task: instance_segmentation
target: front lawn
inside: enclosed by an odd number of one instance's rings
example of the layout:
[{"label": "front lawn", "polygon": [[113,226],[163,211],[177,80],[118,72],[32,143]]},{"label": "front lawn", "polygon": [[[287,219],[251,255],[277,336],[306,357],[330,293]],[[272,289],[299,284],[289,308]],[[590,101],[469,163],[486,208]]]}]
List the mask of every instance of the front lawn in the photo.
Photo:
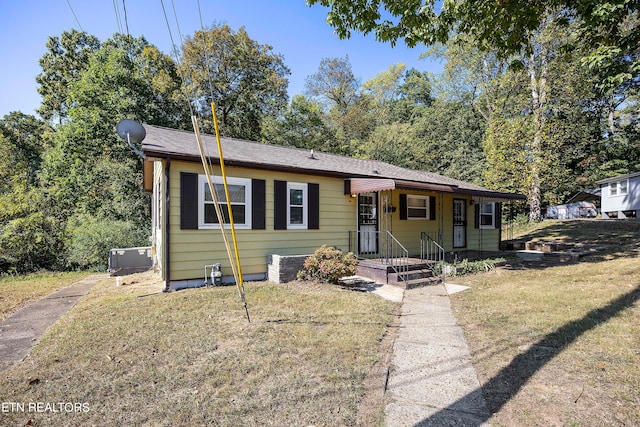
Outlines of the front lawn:
[{"label": "front lawn", "polygon": [[69,273],[45,273],[33,274],[22,276],[7,276],[0,279],[0,322],[19,309],[30,302],[43,297],[57,290],[72,284],[82,279],[89,274],[86,272],[73,272]]},{"label": "front lawn", "polygon": [[640,222],[634,221],[558,221],[545,223],[523,238],[540,240],[589,241],[611,246],[577,264],[548,268],[503,269],[490,273],[451,278],[454,283],[470,286],[471,290],[452,296],[452,305],[471,349],[473,362],[483,387],[484,396],[493,415],[489,422],[496,426],[623,426],[640,425],[640,250]]},{"label": "front lawn", "polygon": [[0,402],[59,402],[85,404],[78,413],[45,413],[12,411],[0,414],[0,425],[24,425],[31,420],[35,425],[278,425],[354,425],[358,403],[363,396],[363,379],[378,358],[379,344],[398,306],[371,294],[348,291],[335,286],[298,283],[283,285],[252,283],[245,285],[251,323],[247,322],[235,287],[202,288],[162,294],[162,284],[147,273],[128,277],[123,286],[117,287],[113,278],[101,282],[49,331],[27,360],[5,372],[0,387]]}]

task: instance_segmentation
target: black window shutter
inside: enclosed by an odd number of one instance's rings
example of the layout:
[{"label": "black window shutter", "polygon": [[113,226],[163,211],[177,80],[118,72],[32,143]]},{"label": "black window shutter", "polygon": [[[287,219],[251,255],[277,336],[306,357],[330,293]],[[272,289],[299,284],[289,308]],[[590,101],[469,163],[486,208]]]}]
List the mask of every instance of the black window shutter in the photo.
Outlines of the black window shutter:
[{"label": "black window shutter", "polygon": [[180,229],[198,229],[198,174],[193,173],[181,172],[180,175]]},{"label": "black window shutter", "polygon": [[262,230],[266,229],[265,219],[266,213],[266,181],[259,179],[252,179],[252,193],[251,197],[252,201],[252,229],[258,230]]},{"label": "black window shutter", "polygon": [[274,180],[274,230],[287,230],[287,182],[285,181]]},{"label": "black window shutter", "polygon": [[407,220],[407,195],[405,194],[400,194],[400,219],[403,220]]},{"label": "black window shutter", "polygon": [[474,228],[479,228],[480,224],[480,205],[476,203],[474,206],[475,210],[474,215]]},{"label": "black window shutter", "polygon": [[429,196],[429,220],[435,220],[436,218],[436,198],[433,196]]},{"label": "black window shutter", "polygon": [[495,222],[494,220],[495,228],[497,229],[501,228],[502,214],[502,203],[496,203],[494,204],[495,214]]},{"label": "black window shutter", "polygon": [[308,183],[308,229],[312,229],[316,230],[320,228],[320,203],[319,184],[313,183]]}]

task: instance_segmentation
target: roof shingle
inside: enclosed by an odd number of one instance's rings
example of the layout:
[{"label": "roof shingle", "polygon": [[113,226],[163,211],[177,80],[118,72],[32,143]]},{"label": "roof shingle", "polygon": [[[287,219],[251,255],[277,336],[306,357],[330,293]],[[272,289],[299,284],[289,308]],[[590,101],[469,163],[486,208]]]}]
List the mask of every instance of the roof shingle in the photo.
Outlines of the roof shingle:
[{"label": "roof shingle", "polygon": [[[319,152],[314,152],[312,156],[309,150],[267,144],[236,139],[221,137],[221,142],[225,164],[265,169],[271,169],[331,176],[361,178],[384,178],[421,183],[445,185],[458,188],[460,192],[477,192],[508,196],[508,194],[493,191],[477,185],[429,172],[406,169],[376,160],[361,159]],[[147,135],[142,144],[142,151],[149,157],[170,157],[198,161],[200,157],[195,135],[191,132],[172,129],[149,125],[144,125]],[[219,160],[216,140],[214,135],[201,134],[206,155],[215,160]],[[517,194],[506,198],[523,198]]]}]

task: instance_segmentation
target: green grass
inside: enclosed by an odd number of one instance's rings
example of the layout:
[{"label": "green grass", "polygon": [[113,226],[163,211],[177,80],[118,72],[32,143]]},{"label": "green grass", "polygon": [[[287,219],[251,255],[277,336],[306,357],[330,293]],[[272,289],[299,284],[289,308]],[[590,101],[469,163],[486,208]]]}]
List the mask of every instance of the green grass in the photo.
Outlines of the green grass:
[{"label": "green grass", "polygon": [[38,299],[82,279],[90,273],[84,272],[74,272],[72,273],[41,273],[15,277],[11,276],[0,278],[0,321],[5,319],[13,313],[31,301]]},{"label": "green grass", "polygon": [[5,372],[0,388],[0,401],[27,402],[87,402],[90,410],[79,414],[0,414],[0,425],[23,425],[31,419],[38,425],[228,425],[352,425],[356,416],[357,405],[363,394],[362,380],[378,358],[378,345],[386,330],[396,306],[374,295],[348,291],[329,285],[251,283],[245,287],[251,320],[248,324],[235,287],[205,288],[162,294],[160,282],[141,282],[115,287],[111,278],[99,284],[47,334],[26,361]]},{"label": "green grass", "polygon": [[472,290],[452,296],[452,304],[471,349],[473,361],[483,385],[483,391],[493,416],[489,421],[496,426],[527,425],[627,426],[640,424],[640,281],[640,221],[555,221],[543,223],[520,238],[576,243],[585,241],[612,246],[604,254],[591,256],[578,264],[557,267],[505,270],[451,279],[456,283],[471,286]]},{"label": "green grass", "polygon": [[514,230],[514,239],[536,241],[555,241],[564,243],[613,244],[619,244],[623,245],[637,243],[640,235],[640,220],[588,220],[552,220],[522,225]]}]

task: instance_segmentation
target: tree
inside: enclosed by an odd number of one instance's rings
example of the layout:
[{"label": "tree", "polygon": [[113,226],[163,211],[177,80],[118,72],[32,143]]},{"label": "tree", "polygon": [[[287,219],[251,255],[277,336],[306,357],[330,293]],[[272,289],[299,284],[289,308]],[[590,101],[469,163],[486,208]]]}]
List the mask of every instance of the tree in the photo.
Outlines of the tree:
[{"label": "tree", "polygon": [[51,131],[51,128],[44,122],[33,116],[24,114],[20,112],[12,112],[0,119],[0,133],[5,139],[4,144],[7,150],[6,155],[0,158],[0,162],[11,166],[12,175],[22,175],[26,176],[28,183],[32,186],[36,181],[36,174],[40,168],[44,146],[44,142],[45,134]]},{"label": "tree", "polygon": [[[182,74],[188,83],[187,92],[188,98],[195,102],[195,108],[201,114],[210,117],[211,112],[210,103],[214,100],[220,120],[221,133],[227,136],[252,140],[259,140],[261,135],[261,121],[268,116],[277,116],[286,106],[288,98],[287,91],[288,81],[286,77],[291,71],[285,66],[282,55],[274,53],[271,46],[259,43],[251,39],[243,26],[236,33],[227,25],[219,25],[204,31],[198,31],[191,37],[186,39],[182,47]],[[213,129],[207,120],[208,130]]]},{"label": "tree", "polygon": [[469,105],[459,101],[435,100],[429,107],[425,108],[422,114],[414,119],[413,129],[415,138],[419,143],[420,151],[414,155],[422,169],[481,185],[484,184],[482,173],[486,167],[485,156],[483,149],[483,140],[486,128],[486,124],[477,112]]},{"label": "tree", "polygon": [[358,147],[369,135],[376,125],[375,113],[373,108],[375,104],[371,95],[361,93],[360,88],[360,82],[353,74],[350,61],[346,58],[326,58],[320,61],[319,70],[315,74],[308,76],[305,82],[305,93],[323,106],[328,118],[328,124],[335,135],[335,141],[332,152],[344,155],[352,155],[358,151]]},{"label": "tree", "polygon": [[86,33],[73,30],[69,32],[63,32],[60,37],[56,36],[49,38],[47,42],[48,52],[43,55],[39,61],[42,71],[35,79],[39,85],[38,92],[42,97],[41,105],[38,111],[41,117],[47,120],[56,120],[60,123],[67,118],[69,106],[68,91],[70,85],[87,66],[89,55],[98,49],[100,44],[97,38]]},{"label": "tree", "polygon": [[582,42],[591,48],[583,52],[583,64],[602,71],[606,79],[601,82],[606,85],[617,85],[623,81],[636,79],[640,71],[640,36],[638,15],[640,4],[637,0],[615,0],[605,1],[579,0],[546,0],[531,2],[508,0],[480,2],[471,0],[436,2],[381,0],[372,0],[365,2],[346,0],[306,0],[309,5],[319,4],[330,8],[326,21],[333,27],[340,38],[348,38],[353,30],[366,34],[373,32],[378,40],[393,44],[402,39],[408,46],[413,47],[419,44],[434,45],[438,43],[446,43],[452,34],[461,34],[469,36],[479,48],[497,53],[503,59],[528,49],[529,34],[539,28],[547,18],[548,10],[565,10],[565,24],[577,22],[579,26],[576,33]]},{"label": "tree", "polygon": [[414,115],[418,114],[421,109],[430,105],[432,101],[431,94],[431,81],[428,73],[413,69],[407,70],[406,65],[401,63],[391,65],[387,70],[382,72],[362,85],[362,91],[371,97],[376,106],[376,123],[392,123],[396,121],[410,121]]},{"label": "tree", "polygon": [[328,152],[333,152],[337,149],[333,145],[335,141],[335,136],[331,129],[326,125],[327,118],[319,104],[301,95],[295,95],[292,100],[290,106],[280,118],[268,117],[264,119],[262,128],[263,132],[262,141],[266,143],[285,146],[292,146],[305,149],[313,149]]},{"label": "tree", "polygon": [[[119,227],[110,229],[111,237],[123,245],[131,244],[131,235],[138,244],[144,244],[146,239],[139,237],[149,235],[149,197],[142,193],[142,160],[114,133],[114,126],[121,118],[130,118],[141,122],[176,127],[185,126],[188,118],[187,106],[180,94],[180,83],[174,63],[143,38],[117,36],[102,44],[100,48],[89,56],[87,66],[70,85],[68,96],[70,103],[68,114],[69,120],[56,128],[52,143],[45,155],[40,176],[45,192],[41,206],[42,211],[54,217],[61,226],[60,236],[69,252],[69,263],[87,266],[90,258],[94,264],[95,254],[101,252],[102,248],[89,232],[82,233],[83,223],[92,230],[111,221]],[[121,230],[130,230],[124,235]]]},{"label": "tree", "polygon": [[310,97],[316,99],[324,105],[327,111],[335,107],[339,111],[344,113],[352,105],[357,101],[360,88],[360,83],[353,73],[352,68],[347,55],[345,58],[325,58],[321,60],[318,71],[314,74],[307,77],[305,83],[305,94]]}]

